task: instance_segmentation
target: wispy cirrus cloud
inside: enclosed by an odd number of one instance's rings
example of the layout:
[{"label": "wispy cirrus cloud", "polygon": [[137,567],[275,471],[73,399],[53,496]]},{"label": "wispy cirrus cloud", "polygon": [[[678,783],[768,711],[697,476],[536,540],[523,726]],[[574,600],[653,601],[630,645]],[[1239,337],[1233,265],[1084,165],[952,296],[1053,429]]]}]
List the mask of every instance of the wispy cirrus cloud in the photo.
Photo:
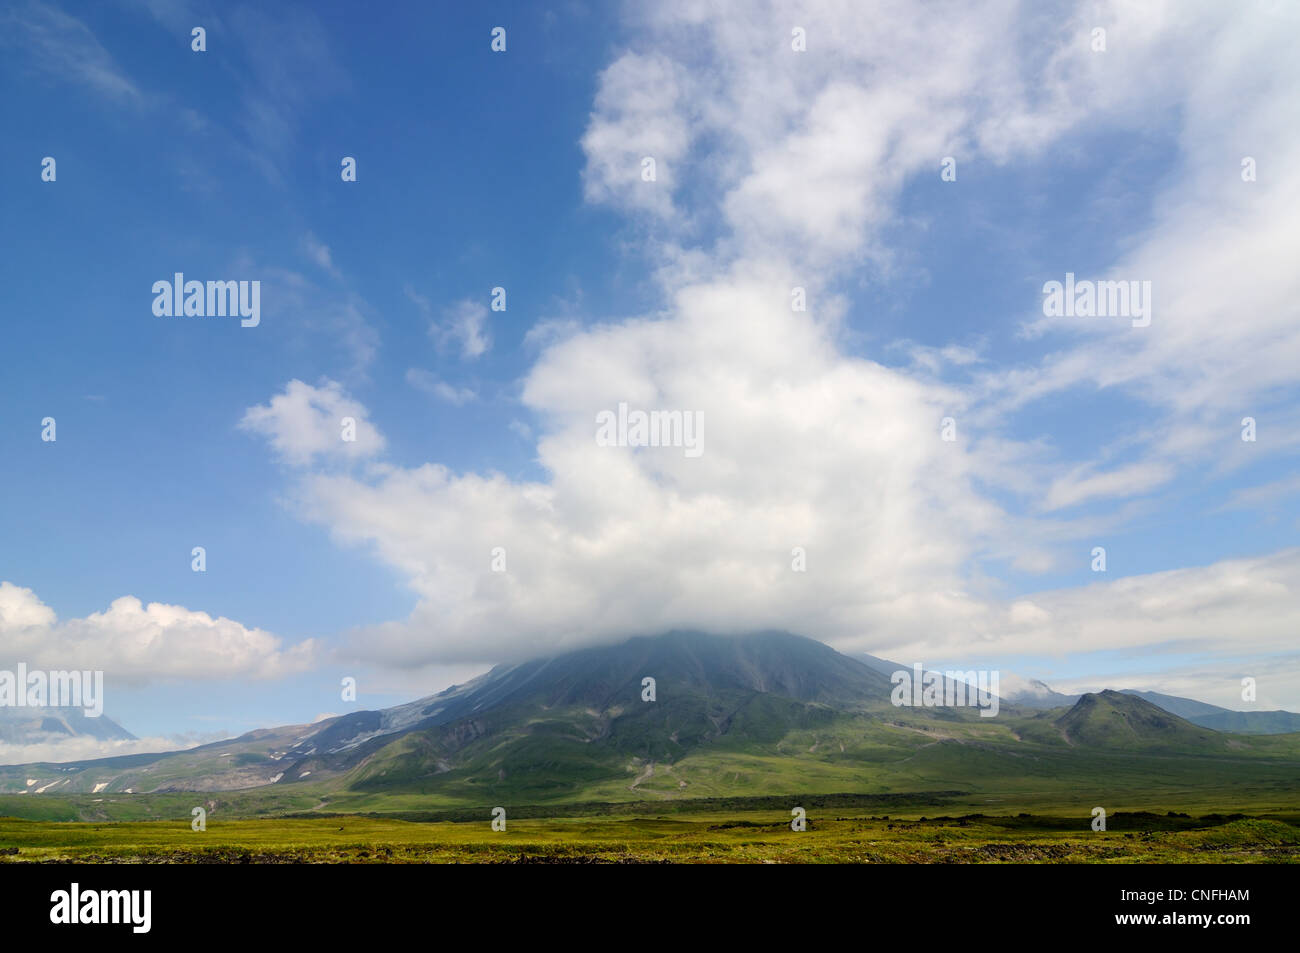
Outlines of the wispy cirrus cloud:
[{"label": "wispy cirrus cloud", "polygon": [[30,0],[14,5],[0,14],[0,46],[7,50],[11,62],[23,63],[43,76],[46,80],[76,83],[115,103],[137,106],[144,105],[145,98],[138,86],[125,72],[84,21],[68,14],[54,4]]},{"label": "wispy cirrus cloud", "polygon": [[459,407],[477,398],[477,393],[474,389],[466,387],[456,387],[424,369],[412,368],[406,372],[406,379],[409,384],[419,390],[442,401]]}]

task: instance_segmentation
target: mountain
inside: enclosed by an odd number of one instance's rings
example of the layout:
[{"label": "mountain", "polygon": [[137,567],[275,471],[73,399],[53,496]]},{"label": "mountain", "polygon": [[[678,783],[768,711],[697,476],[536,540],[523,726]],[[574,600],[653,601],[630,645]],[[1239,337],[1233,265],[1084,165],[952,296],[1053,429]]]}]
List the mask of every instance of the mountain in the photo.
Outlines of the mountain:
[{"label": "mountain", "polygon": [[1242,712],[1226,710],[1219,712],[1198,716],[1190,720],[1199,725],[1218,731],[1245,734],[1254,734],[1267,735],[1300,732],[1300,714],[1283,710]]},{"label": "mountain", "polygon": [[741,637],[725,637],[698,632],[678,631],[655,637],[638,637],[617,645],[582,649],[562,656],[495,668],[473,685],[471,696],[497,704],[539,696],[549,705],[577,704],[604,705],[640,698],[642,678],[652,677],[669,692],[688,693],[704,689],[720,692],[767,693],[810,702],[854,704],[863,701],[888,701],[891,687],[888,677],[814,640],[780,632],[763,632]]},{"label": "mountain", "polygon": [[1138,697],[1182,718],[1194,721],[1200,717],[1228,712],[1228,709],[1186,698],[1149,691],[1140,691],[1124,688],[1123,693]]},{"label": "mountain", "polygon": [[[1121,693],[1140,698],[1195,725],[1221,732],[1244,734],[1280,734],[1300,731],[1300,714],[1284,711],[1235,711],[1193,699],[1150,691],[1123,689]],[[1048,709],[1076,704],[1082,696],[1056,692],[1041,680],[1029,679],[1003,672],[1001,679],[1001,697],[1010,703],[1027,708]]]},{"label": "mountain", "polygon": [[1300,714],[1283,710],[1263,711],[1236,711],[1189,699],[1157,693],[1126,690],[1126,693],[1140,697],[1199,726],[1217,731],[1241,734],[1280,734],[1300,731]]},{"label": "mountain", "polygon": [[[981,673],[973,671],[963,671],[960,678],[949,677],[958,673],[952,670],[927,669],[923,668],[922,686],[926,677],[938,676],[935,686],[945,699],[975,697],[970,693],[982,690],[986,693],[986,700],[996,697],[999,710],[1006,696],[1000,683],[996,693],[990,683],[980,681]],[[893,677],[898,672],[906,673],[910,679],[904,684],[911,686],[916,679],[914,666],[906,666],[878,657],[863,653],[855,656],[870,668],[882,674],[890,681],[891,690],[894,686]]]},{"label": "mountain", "polygon": [[1082,696],[1077,694],[1066,694],[1055,691],[1043,681],[1003,672],[1001,677],[1002,689],[1002,697],[1013,704],[1029,708],[1042,709],[1057,708],[1076,704]]},{"label": "mountain", "polygon": [[864,653],[859,653],[856,657],[869,667],[879,672],[887,677],[891,676],[893,672],[901,670],[910,670],[910,666],[905,666],[888,660]]},{"label": "mountain", "polygon": [[[153,809],[130,795],[202,791],[242,810],[420,811],[488,804],[530,805],[845,792],[932,797],[974,791],[994,802],[1006,793],[1092,790],[1102,777],[1131,791],[1148,788],[1154,778],[1191,789],[1230,774],[1236,784],[1268,789],[1300,778],[1300,736],[1229,736],[1195,725],[1133,695],[1109,691],[1081,696],[1072,708],[1039,710],[1005,706],[992,718],[971,707],[894,707],[890,679],[880,666],[842,655],[821,643],[778,631],[726,637],[696,632],[671,632],[497,667],[466,684],[383,711],[359,711],[311,724],[259,730],[225,741],[180,751],[55,764],[0,767],[0,813],[33,810],[53,793],[70,798],[74,817],[105,818]],[[2,796],[42,791],[40,798]]]},{"label": "mountain", "polygon": [[1162,750],[1184,750],[1227,751],[1227,739],[1221,734],[1191,723],[1135,695],[1109,690],[1084,694],[1075,705],[1054,721],[1070,743],[1099,748],[1147,751]]},{"label": "mountain", "polygon": [[[0,792],[36,789],[51,775],[64,779],[59,791],[121,792],[236,789],[336,778],[356,770],[351,782],[362,787],[391,788],[447,773],[453,758],[468,762],[486,744],[497,773],[509,770],[532,774],[573,771],[583,777],[605,772],[620,774],[627,757],[669,758],[719,737],[776,739],[785,732],[841,711],[889,709],[889,679],[817,641],[774,631],[733,638],[681,631],[497,667],[469,683],[391,709],[350,713],[314,724],[253,731],[237,738],[176,752],[0,770]],[[654,704],[641,702],[643,678],[655,678],[657,696]],[[581,752],[563,750],[575,739],[585,742]]]},{"label": "mountain", "polygon": [[[1076,703],[1081,696],[1064,694],[1054,691],[1044,682],[1000,670],[998,696],[1002,701],[1022,707],[1036,709],[1047,709],[1063,707]],[[897,671],[911,671],[912,667],[864,653],[856,656],[870,667],[888,676]],[[943,680],[945,687],[950,680],[945,676]]]},{"label": "mountain", "polygon": [[8,745],[29,745],[54,743],[76,737],[87,737],[99,740],[136,740],[134,736],[106,716],[88,717],[82,708],[32,707],[0,707],[0,743]]},{"label": "mountain", "polygon": [[[350,777],[355,789],[371,791],[424,788],[440,775],[485,775],[540,796],[558,787],[556,776],[594,780],[625,776],[627,765],[670,764],[700,749],[777,747],[789,733],[829,726],[841,714],[891,710],[889,678],[817,641],[772,631],[731,638],[695,632],[675,632],[497,668],[445,699],[440,695],[429,704],[430,721],[418,732],[380,750]],[[350,765],[328,756],[314,761],[309,769],[337,773]],[[654,678],[655,701],[643,701],[643,679]]]}]

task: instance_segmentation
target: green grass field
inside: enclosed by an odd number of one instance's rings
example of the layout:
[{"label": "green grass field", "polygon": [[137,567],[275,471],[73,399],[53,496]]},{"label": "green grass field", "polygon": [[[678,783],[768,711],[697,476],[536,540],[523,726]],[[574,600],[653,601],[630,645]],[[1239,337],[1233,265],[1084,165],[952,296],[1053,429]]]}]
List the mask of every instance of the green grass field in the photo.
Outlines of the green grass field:
[{"label": "green grass field", "polygon": [[[715,799],[629,805],[602,803],[575,805],[553,817],[534,807],[507,819],[507,831],[492,831],[489,809],[433,812],[405,817],[348,815],[224,819],[209,817],[207,831],[192,831],[188,816],[167,820],[84,823],[0,818],[0,860],[7,862],[170,863],[526,863],[530,862],[877,863],[1271,863],[1300,861],[1300,807],[1261,808],[1251,814],[1168,812],[1161,814],[1117,808],[1108,815],[1106,832],[1092,832],[1089,810],[1001,813],[953,811],[969,798],[918,798],[951,806],[924,812],[917,803],[883,811],[878,798],[842,797]],[[807,830],[791,831],[789,805],[797,803],[807,811]]]}]

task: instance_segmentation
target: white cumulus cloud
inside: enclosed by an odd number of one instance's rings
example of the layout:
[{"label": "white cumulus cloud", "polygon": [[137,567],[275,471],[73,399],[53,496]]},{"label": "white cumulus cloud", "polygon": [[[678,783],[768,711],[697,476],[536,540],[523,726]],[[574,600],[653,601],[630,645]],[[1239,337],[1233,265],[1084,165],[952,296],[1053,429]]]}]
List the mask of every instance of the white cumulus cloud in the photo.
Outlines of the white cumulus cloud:
[{"label": "white cumulus cloud", "polygon": [[[294,379],[287,384],[283,393],[275,395],[267,404],[248,408],[240,422],[240,428],[266,437],[282,460],[293,465],[307,465],[319,460],[330,459],[356,460],[372,456],[382,451],[386,444],[385,438],[370,422],[365,407],[347,395],[337,382],[326,380],[318,387]],[[349,433],[354,439],[344,439]]]},{"label": "white cumulus cloud", "polygon": [[61,620],[31,589],[0,581],[0,657],[9,665],[24,661],[32,669],[104,671],[106,680],[120,679],[135,682],[157,679],[270,678],[305,670],[315,662],[316,644],[311,639],[289,647],[269,632],[223,617],[157,602],[146,604],[132,595],[115,599],[106,610],[80,618]]}]

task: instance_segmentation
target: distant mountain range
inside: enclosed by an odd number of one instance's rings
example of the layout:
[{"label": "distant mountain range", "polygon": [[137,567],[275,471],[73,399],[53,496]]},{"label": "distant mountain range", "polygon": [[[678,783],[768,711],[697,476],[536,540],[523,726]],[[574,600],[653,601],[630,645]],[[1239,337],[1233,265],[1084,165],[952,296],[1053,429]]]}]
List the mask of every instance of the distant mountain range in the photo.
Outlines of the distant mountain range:
[{"label": "distant mountain range", "polygon": [[[409,810],[439,806],[746,796],[809,792],[975,792],[995,802],[1006,793],[1073,791],[1091,807],[1102,783],[1140,792],[1154,781],[1188,790],[1214,782],[1267,790],[1300,782],[1300,735],[1227,735],[1192,722],[1137,694],[1107,691],[1079,696],[1068,706],[1038,709],[1013,700],[988,719],[972,707],[897,707],[891,703],[890,662],[849,658],[819,642],[776,631],[731,638],[694,632],[673,632],[496,668],[468,683],[392,709],[356,712],[311,724],[253,731],[234,739],[182,751],[73,762],[0,767],[0,795],[38,792],[79,797],[76,817],[108,817],[128,793],[241,792],[241,802],[307,810]],[[33,800],[4,796],[0,813],[20,813]]]},{"label": "distant mountain range", "polygon": [[135,736],[106,716],[87,717],[82,708],[66,708],[0,707],[0,744],[25,745],[56,743],[70,738],[87,737],[102,740],[135,740]]},{"label": "distant mountain range", "polygon": [[[1136,696],[1197,725],[1218,731],[1246,734],[1276,734],[1300,732],[1300,714],[1282,710],[1270,711],[1236,711],[1187,698],[1148,691],[1121,689],[1122,693]],[[1066,694],[1055,691],[1043,681],[1002,673],[1000,698],[1017,706],[1038,709],[1049,709],[1075,705],[1083,696],[1079,694]],[[869,655],[860,655],[866,664],[887,675],[910,667]]]}]

